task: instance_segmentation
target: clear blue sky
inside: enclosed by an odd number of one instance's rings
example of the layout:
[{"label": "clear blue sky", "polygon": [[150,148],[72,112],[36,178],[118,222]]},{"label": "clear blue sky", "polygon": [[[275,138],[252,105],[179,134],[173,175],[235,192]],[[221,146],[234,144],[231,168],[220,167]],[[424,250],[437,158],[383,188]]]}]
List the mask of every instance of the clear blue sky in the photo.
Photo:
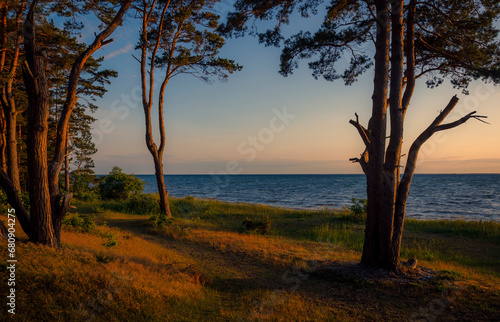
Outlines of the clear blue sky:
[{"label": "clear blue sky", "polygon": [[[361,121],[366,123],[370,115],[373,71],[369,71],[352,86],[346,87],[341,81],[332,83],[313,79],[305,61],[291,77],[284,78],[278,74],[280,49],[260,46],[256,38],[248,37],[228,40],[220,56],[236,60],[244,69],[230,76],[228,82],[207,84],[186,75],[172,79],[166,91],[165,116],[167,131],[167,143],[164,161],[165,174],[206,174],[224,171],[247,174],[266,173],[361,173],[359,165],[350,163],[348,159],[359,155],[363,150],[363,145],[356,131],[348,122],[357,111]],[[447,84],[437,89],[427,89],[423,81],[419,81],[407,116],[405,134],[405,152],[420,132],[426,128],[453,95],[459,94],[461,101],[448,120],[452,121],[472,110],[488,116],[491,126],[472,120],[460,127],[446,132],[432,139],[423,147],[416,173],[477,173],[500,172],[500,88],[474,82],[471,87],[471,95],[465,96],[454,90]],[[137,27],[129,16],[124,25],[113,34],[114,42],[96,53],[106,57],[104,67],[116,69],[120,76],[108,87],[109,92],[97,102],[100,110],[95,114],[99,121],[94,124],[94,137],[98,150],[94,157],[97,173],[106,173],[116,164],[128,173],[149,174],[154,172],[152,159],[145,146],[144,117],[140,101],[140,81],[139,64],[132,56],[138,35]],[[294,28],[290,28],[288,32],[295,32],[303,28],[318,28],[323,18],[319,15],[308,20],[296,19]],[[95,30],[89,26],[86,34],[89,38]],[[223,5],[218,8],[224,12],[227,8]]]}]

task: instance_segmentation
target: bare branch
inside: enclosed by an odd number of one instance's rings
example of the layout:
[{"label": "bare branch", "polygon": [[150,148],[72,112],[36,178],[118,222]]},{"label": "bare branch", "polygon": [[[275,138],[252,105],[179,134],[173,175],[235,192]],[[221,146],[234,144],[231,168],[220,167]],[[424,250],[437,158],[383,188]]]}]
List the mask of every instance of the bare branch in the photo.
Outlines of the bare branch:
[{"label": "bare branch", "polygon": [[351,161],[353,163],[359,163],[364,173],[366,174],[368,170],[367,168],[368,164],[369,155],[367,150],[366,150],[361,154],[360,158],[350,158],[349,161]]},{"label": "bare branch", "polygon": [[359,117],[357,113],[355,113],[356,119],[356,121],[352,120],[349,121],[349,123],[353,125],[358,131],[362,139],[366,146],[368,146],[370,143],[370,139],[368,134],[368,130],[365,129],[359,122]]},{"label": "bare branch", "polygon": [[460,119],[454,122],[437,126],[436,128],[435,126],[434,132],[451,129],[456,127],[464,123],[470,119],[470,118],[474,118],[484,123],[488,123],[480,119],[481,118],[487,118],[487,116],[475,115],[476,111],[473,111]]}]

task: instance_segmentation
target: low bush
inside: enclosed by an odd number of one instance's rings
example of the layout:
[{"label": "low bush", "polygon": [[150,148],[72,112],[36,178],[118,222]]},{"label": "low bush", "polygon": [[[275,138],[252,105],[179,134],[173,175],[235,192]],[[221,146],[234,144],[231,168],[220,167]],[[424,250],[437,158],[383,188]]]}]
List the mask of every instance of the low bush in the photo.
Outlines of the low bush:
[{"label": "low bush", "polygon": [[98,185],[98,189],[100,196],[103,200],[114,199],[127,199],[134,194],[138,194],[143,191],[145,182],[138,178],[133,175],[128,175],[124,173],[121,168],[115,166],[111,171]]},{"label": "low bush", "polygon": [[103,237],[107,238],[106,242],[102,244],[104,246],[108,248],[110,248],[115,247],[118,243],[115,235],[111,233],[108,233],[103,236]]},{"label": "low bush", "polygon": [[270,219],[268,215],[264,220],[251,219],[247,218],[243,221],[242,225],[244,229],[244,230],[258,233],[263,234],[269,234],[271,229],[272,224]]},{"label": "low bush", "polygon": [[94,218],[96,216],[89,214],[78,214],[78,213],[73,216],[68,218],[63,219],[63,223],[67,226],[72,227],[80,231],[87,232],[94,230],[96,227],[96,223],[95,225]]},{"label": "low bush", "polygon": [[367,214],[367,201],[366,199],[362,199],[352,198],[352,204],[349,208],[352,214],[359,217],[364,216]]},{"label": "low bush", "polygon": [[154,194],[133,194],[126,202],[125,204],[127,212],[135,214],[157,214],[160,210],[158,200]]}]

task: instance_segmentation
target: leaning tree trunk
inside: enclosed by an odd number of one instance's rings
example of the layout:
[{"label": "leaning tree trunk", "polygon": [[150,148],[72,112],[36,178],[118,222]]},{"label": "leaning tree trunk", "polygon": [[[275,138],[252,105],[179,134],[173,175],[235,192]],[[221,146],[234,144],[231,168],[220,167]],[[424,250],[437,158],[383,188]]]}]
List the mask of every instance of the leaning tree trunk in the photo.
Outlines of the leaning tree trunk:
[{"label": "leaning tree trunk", "polygon": [[113,18],[99,34],[96,34],[94,41],[77,57],[72,66],[67,85],[67,96],[61,112],[61,116],[57,126],[54,155],[50,163],[48,171],[49,188],[53,212],[53,225],[57,240],[60,239],[59,233],[61,228],[63,218],[69,205],[72,194],[60,194],[59,187],[59,176],[64,162],[64,158],[66,154],[66,147],[68,136],[69,121],[75,105],[78,99],[77,94],[78,86],[81,74],[85,64],[94,53],[103,46],[112,42],[113,38],[108,38],[122,22],[125,14],[133,0],[126,0],[121,2],[121,7]]}]

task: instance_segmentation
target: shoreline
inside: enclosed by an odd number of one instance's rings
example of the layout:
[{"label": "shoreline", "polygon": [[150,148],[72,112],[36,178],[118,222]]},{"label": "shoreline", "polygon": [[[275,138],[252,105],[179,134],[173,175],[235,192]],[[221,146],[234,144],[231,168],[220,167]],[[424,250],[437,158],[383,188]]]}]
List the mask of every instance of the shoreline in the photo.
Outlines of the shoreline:
[{"label": "shoreline", "polygon": [[[209,197],[204,198],[190,195],[183,196],[171,196],[168,198],[176,200],[185,199],[191,197],[198,200],[214,201],[234,205],[261,206],[290,211],[317,212],[339,212],[348,207],[347,205],[342,207],[331,207],[303,208],[289,207],[285,205],[281,205],[262,203],[255,202],[237,201],[225,200]],[[450,221],[483,222],[495,222],[500,223],[500,214],[499,219],[489,218],[491,219],[481,218],[477,219],[464,217],[465,216],[456,215],[449,217],[444,217],[430,216],[425,219],[426,215],[412,214],[405,214],[405,220],[410,219],[420,221]],[[156,196],[158,193],[148,193]]]}]

